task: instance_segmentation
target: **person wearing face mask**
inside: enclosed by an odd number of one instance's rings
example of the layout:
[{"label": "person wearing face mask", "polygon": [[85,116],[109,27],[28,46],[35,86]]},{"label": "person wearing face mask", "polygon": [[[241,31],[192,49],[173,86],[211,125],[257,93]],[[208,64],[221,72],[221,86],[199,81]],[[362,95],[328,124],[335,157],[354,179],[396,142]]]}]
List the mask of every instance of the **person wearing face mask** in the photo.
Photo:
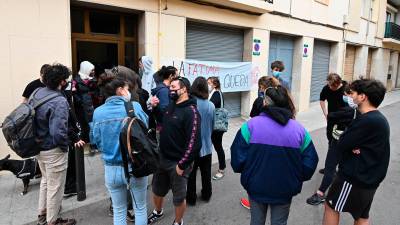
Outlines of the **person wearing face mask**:
[{"label": "person wearing face mask", "polygon": [[263,105],[264,93],[264,92],[267,87],[275,87],[279,85],[280,85],[279,80],[274,77],[270,76],[264,76],[260,78],[258,82],[258,96],[255,100],[252,107],[250,114],[250,117],[254,117],[259,115],[261,113]]},{"label": "person wearing face mask", "polygon": [[[127,182],[125,178],[122,158],[120,148],[119,136],[122,128],[127,117],[125,106],[125,102],[132,102],[135,115],[147,125],[148,123],[148,117],[141,107],[139,103],[135,101],[131,101],[132,96],[129,87],[131,86],[136,87],[136,84],[131,84],[125,78],[127,74],[120,74],[129,71],[120,65],[110,70],[106,70],[99,78],[100,83],[99,87],[106,98],[105,104],[97,108],[94,112],[90,136],[93,143],[97,145],[102,154],[102,158],[104,162],[105,176],[105,184],[108,190],[112,200],[113,214],[114,225],[127,225]],[[140,178],[130,177],[129,193],[131,193],[135,217],[135,225],[143,225],[147,224],[147,214],[146,199],[148,176]]]},{"label": "person wearing face mask", "polygon": [[150,56],[142,56],[139,60],[139,75],[141,78],[142,84],[142,88],[148,92],[149,93],[151,93],[151,89],[155,87],[156,85],[154,78],[153,62]]},{"label": "person wearing face mask", "polygon": [[343,211],[350,213],[354,220],[354,224],[359,225],[370,225],[369,214],[373,201],[377,189],[386,176],[390,159],[390,127],[388,122],[384,115],[377,109],[384,99],[386,91],[385,87],[380,81],[364,79],[354,81],[350,84],[351,96],[353,100],[358,106],[360,114],[348,127],[340,137],[336,145],[337,152],[339,157],[339,169],[336,177],[333,181],[326,198],[323,225],[339,225],[340,215]]},{"label": "person wearing face mask", "polygon": [[148,224],[152,224],[163,217],[163,201],[170,188],[172,190],[173,198],[173,203],[175,207],[175,218],[172,225],[183,225],[183,218],[186,207],[186,194],[188,179],[194,160],[200,153],[202,147],[201,132],[201,119],[197,107],[196,100],[189,95],[190,88],[190,84],[189,80],[183,77],[179,77],[172,80],[170,87],[170,96],[171,102],[164,115],[162,129],[160,133],[160,164],[158,170],[154,173],[152,186],[153,196],[153,201],[155,208],[148,218]]},{"label": "person wearing face mask", "polygon": [[[69,121],[69,105],[67,100],[62,93],[62,89],[67,85],[67,80],[71,73],[69,69],[63,65],[59,64],[55,64],[48,67],[45,71],[43,77],[43,81],[46,87],[39,89],[32,94],[34,99],[41,99],[57,92],[60,95],[46,102],[36,109],[35,113],[36,129],[36,134],[41,141],[40,146],[41,150],[37,157],[38,162],[42,175],[40,186],[39,198],[38,217],[38,224],[61,225],[73,225],[77,222],[73,219],[62,219],[59,215],[64,191],[67,169],[68,154],[70,142],[68,125]],[[75,143],[75,146],[79,146],[81,143]]]},{"label": "person wearing face mask", "polygon": [[[226,166],[224,149],[223,148],[222,143],[224,132],[224,131],[213,130],[211,138],[212,138],[212,142],[215,150],[217,153],[219,165],[219,168],[217,172],[212,178],[214,180],[218,180],[222,179],[225,175],[225,170]],[[223,95],[220,88],[220,82],[218,77],[209,77],[207,80],[210,92],[209,99],[214,105],[216,109],[223,108],[224,104],[224,100]]]},{"label": "person wearing face mask", "polygon": [[276,87],[269,87],[265,90],[263,111],[260,115],[250,119],[241,126],[236,135],[231,147],[231,165],[235,173],[241,173],[241,184],[248,193],[251,205],[250,211],[251,215],[250,222],[251,225],[265,225],[266,221],[267,211],[270,210],[271,220],[270,225],[287,225],[292,198],[301,192],[302,188],[303,182],[310,180],[315,170],[318,163],[318,156],[309,133],[300,123],[295,120],[295,108],[287,89],[279,85]]},{"label": "person wearing face mask", "polygon": [[154,116],[156,120],[158,127],[157,131],[158,130],[160,130],[162,126],[163,116],[165,112],[165,111],[170,103],[169,89],[171,82],[176,76],[177,70],[175,67],[171,66],[163,66],[157,73],[160,78],[162,79],[162,82],[157,85],[156,88],[153,88],[151,93],[153,97],[151,99],[152,113]]},{"label": "person wearing face mask", "polygon": [[[95,91],[96,85],[93,81],[94,71],[95,68],[93,64],[87,61],[83,61],[80,65],[80,69],[77,76],[76,75],[73,81],[74,91],[73,90],[74,98],[74,104],[76,111],[76,115],[81,127],[81,136],[83,140],[87,143],[89,143],[89,133],[90,129],[89,124],[92,120],[93,114],[94,109],[92,96],[94,91]],[[90,147],[90,153],[92,156],[95,152],[95,148],[92,144]]]},{"label": "person wearing face mask", "polygon": [[272,76],[276,78],[282,86],[289,90],[290,90],[290,84],[284,79],[283,79],[282,75],[285,68],[284,63],[281,61],[275,61],[271,63],[271,67],[270,67],[272,72]]},{"label": "person wearing face mask", "polygon": [[317,191],[305,201],[311,205],[319,205],[325,201],[325,193],[328,188],[331,184],[334,178],[336,172],[336,168],[338,164],[338,151],[336,145],[341,135],[356,117],[360,115],[359,111],[357,109],[357,105],[353,101],[351,97],[351,92],[348,85],[346,85],[345,90],[345,95],[343,95],[343,100],[346,104],[346,106],[341,108],[337,111],[329,113],[328,116],[328,120],[332,122],[333,126],[332,131],[332,140],[329,146],[325,161],[325,165],[323,178],[319,187]]}]

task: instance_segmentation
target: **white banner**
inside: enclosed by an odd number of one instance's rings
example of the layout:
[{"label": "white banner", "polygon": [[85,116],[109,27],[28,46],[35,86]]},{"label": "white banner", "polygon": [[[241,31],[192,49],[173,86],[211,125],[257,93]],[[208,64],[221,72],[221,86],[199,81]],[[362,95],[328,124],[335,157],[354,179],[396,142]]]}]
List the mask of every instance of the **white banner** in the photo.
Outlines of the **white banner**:
[{"label": "white banner", "polygon": [[260,72],[258,67],[253,65],[251,62],[226,62],[204,61],[192,60],[187,59],[183,60],[164,60],[162,65],[168,66],[171,65],[177,68],[179,75],[188,78],[192,83],[197,77],[202,76],[206,78],[214,76],[219,77],[221,85],[221,91],[226,92],[249,91],[254,84],[257,84],[257,80]]}]

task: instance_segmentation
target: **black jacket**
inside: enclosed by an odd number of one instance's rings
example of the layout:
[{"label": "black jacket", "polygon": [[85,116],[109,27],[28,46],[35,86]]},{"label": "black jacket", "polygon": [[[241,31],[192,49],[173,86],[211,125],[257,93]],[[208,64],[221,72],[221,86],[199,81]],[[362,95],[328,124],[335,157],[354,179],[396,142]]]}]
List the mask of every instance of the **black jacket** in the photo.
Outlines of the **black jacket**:
[{"label": "black jacket", "polygon": [[76,84],[76,90],[74,96],[74,102],[77,115],[80,122],[81,123],[90,123],[92,120],[94,109],[92,97],[93,93],[95,90],[95,83],[92,82],[94,81],[89,81],[89,83],[85,84],[83,80],[79,77],[81,76],[76,76],[75,80]]},{"label": "black jacket", "polygon": [[337,125],[337,129],[341,130],[345,130],[358,115],[360,115],[359,111],[348,106],[345,107],[341,108],[338,111],[334,112],[328,114],[328,120],[332,123]]},{"label": "black jacket", "polygon": [[343,178],[354,185],[364,188],[377,188],[386,175],[389,163],[390,153],[390,127],[385,117],[380,112],[376,110],[358,116],[341,136],[336,146],[336,149],[340,155],[339,164],[339,176]]},{"label": "black jacket", "polygon": [[169,160],[176,162],[181,169],[186,169],[191,165],[195,157],[199,155],[200,150],[202,146],[201,137],[201,120],[199,112],[198,112],[195,99],[192,98],[179,104],[172,102],[168,107],[164,115],[164,119],[162,129],[160,133],[160,151],[163,157]]},{"label": "black jacket", "polygon": [[264,102],[263,97],[257,97],[254,102],[250,113],[250,117],[252,118],[258,116],[259,116],[263,109]]}]

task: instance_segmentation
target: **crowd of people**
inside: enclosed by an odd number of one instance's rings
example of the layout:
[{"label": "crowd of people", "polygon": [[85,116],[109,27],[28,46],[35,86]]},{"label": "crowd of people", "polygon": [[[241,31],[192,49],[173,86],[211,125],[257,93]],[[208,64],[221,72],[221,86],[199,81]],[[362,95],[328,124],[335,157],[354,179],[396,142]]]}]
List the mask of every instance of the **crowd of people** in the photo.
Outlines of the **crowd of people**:
[{"label": "crowd of people", "polygon": [[[186,78],[178,75],[177,69],[172,66],[164,66],[154,73],[151,57],[143,56],[139,62],[139,74],[124,66],[116,66],[96,74],[94,65],[87,61],[81,62],[79,72],[70,79],[71,71],[62,64],[43,65],[40,71],[40,78],[28,84],[23,94],[23,102],[29,102],[33,98],[40,99],[54,93],[60,94],[40,106],[36,112],[37,134],[41,139],[41,150],[37,157],[42,174],[38,211],[38,225],[75,225],[77,220],[60,218],[62,198],[76,194],[76,185],[74,152],[88,145],[91,153],[101,152],[105,174],[104,183],[111,198],[110,211],[115,225],[125,225],[129,219],[137,225],[152,224],[164,216],[164,198],[171,189],[175,216],[172,225],[182,225],[187,203],[194,206],[198,198],[196,190],[197,169],[201,174],[201,200],[209,202],[212,196],[212,180],[224,179],[226,168],[225,154],[222,143],[225,130],[215,129],[216,122],[222,122],[215,112],[224,108],[224,98],[218,77],[197,77],[192,83]],[[290,85],[281,77],[285,66],[280,60],[271,64],[271,76],[259,77],[258,96],[254,101],[249,120],[240,127],[231,146],[231,165],[234,172],[241,174],[241,184],[249,195],[239,200],[251,212],[250,225],[265,225],[267,210],[271,210],[271,225],[286,225],[289,215],[292,198],[301,192],[303,182],[311,179],[317,167],[319,158],[310,134],[296,119],[296,109],[289,91]],[[385,117],[377,109],[385,97],[385,88],[380,81],[365,79],[359,79],[348,84],[337,74],[328,74],[327,84],[321,91],[320,100],[322,111],[327,120],[327,135],[329,146],[324,169],[319,171],[324,174],[320,187],[306,202],[312,205],[325,204],[323,225],[338,225],[340,212],[349,212],[353,217],[356,225],[369,224],[369,213],[375,192],[386,175],[390,156],[389,125]],[[147,216],[148,176],[126,179],[121,150],[120,133],[126,122],[127,114],[125,105],[132,103],[133,114],[153,131],[159,147],[159,164],[151,182],[152,199],[154,210]],[[213,175],[211,169],[213,147],[218,155],[218,171]],[[130,208],[134,210],[134,215],[129,213]]]}]

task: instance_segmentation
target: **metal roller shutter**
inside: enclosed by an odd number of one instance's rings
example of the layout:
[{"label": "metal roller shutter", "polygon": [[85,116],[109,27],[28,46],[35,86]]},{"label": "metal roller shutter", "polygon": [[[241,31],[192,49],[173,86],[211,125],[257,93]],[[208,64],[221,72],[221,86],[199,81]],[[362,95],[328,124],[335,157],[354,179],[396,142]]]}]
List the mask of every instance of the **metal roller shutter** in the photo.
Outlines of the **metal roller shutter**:
[{"label": "metal roller shutter", "polygon": [[287,81],[289,85],[289,90],[291,85],[292,79],[292,70],[293,58],[294,42],[292,37],[281,35],[271,35],[270,40],[269,53],[268,72],[269,75],[271,70],[270,67],[271,63],[274,61],[278,60],[283,62],[285,66],[285,70],[283,72],[282,76],[281,76],[283,80]]},{"label": "metal roller shutter", "polygon": [[347,45],[346,49],[346,53],[344,69],[344,77],[343,75],[344,80],[348,81],[349,82],[353,80],[354,68],[355,58],[356,52],[356,48],[355,46]]},{"label": "metal roller shutter", "polygon": [[330,50],[330,43],[321,41],[315,41],[314,44],[313,60],[312,69],[312,77],[310,95],[310,100],[311,102],[318,101],[319,99],[320,93],[322,89],[326,84],[326,78],[329,72]]},{"label": "metal roller shutter", "polygon": [[[186,58],[191,59],[208,61],[231,62],[243,62],[244,33],[243,30],[239,29],[225,27],[187,21],[186,38]],[[241,92],[236,92],[234,93],[224,93],[225,107],[229,112],[231,117],[241,116]]]}]

